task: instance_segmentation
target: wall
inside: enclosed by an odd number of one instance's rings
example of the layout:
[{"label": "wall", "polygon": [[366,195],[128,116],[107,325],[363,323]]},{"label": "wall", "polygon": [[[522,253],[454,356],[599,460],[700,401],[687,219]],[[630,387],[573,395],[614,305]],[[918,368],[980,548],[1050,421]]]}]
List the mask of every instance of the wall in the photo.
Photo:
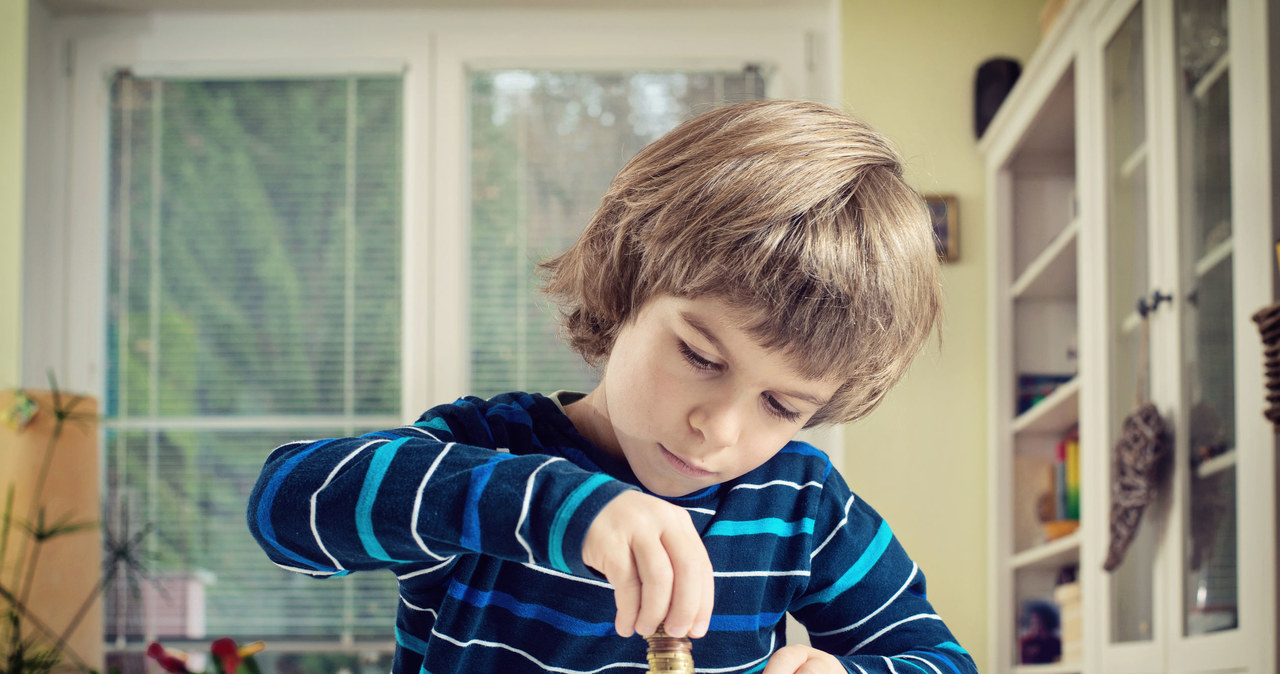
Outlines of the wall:
[{"label": "wall", "polygon": [[[7,496],[12,488],[13,515],[21,521],[36,521],[39,507],[47,510],[49,522],[94,523],[100,514],[97,404],[92,398],[79,399],[64,392],[58,404],[48,391],[29,391],[40,410],[27,426],[20,429],[0,423],[0,492]],[[102,531],[95,526],[55,535],[38,544],[26,530],[15,525],[7,530],[8,542],[0,562],[5,584],[18,594],[28,596],[26,603],[32,614],[22,621],[25,635],[49,643],[33,626],[39,624],[67,638],[63,664],[84,664],[101,671],[103,664],[103,612],[98,590],[101,579],[99,558],[103,549]],[[0,409],[13,405],[14,393],[0,390]],[[54,413],[60,404],[70,420],[58,427]],[[24,569],[32,570],[30,575],[18,573]]]},{"label": "wall", "polygon": [[987,537],[985,345],[986,307],[985,210],[983,164],[973,133],[973,78],[979,64],[993,56],[1011,56],[1025,65],[1040,38],[1038,16],[1042,3],[1034,0],[970,0],[966,2],[843,0],[843,94],[845,108],[891,136],[906,157],[909,181],[923,192],[953,193],[959,197],[961,239],[959,260],[944,267],[945,316],[942,347],[933,342],[918,359],[910,373],[873,414],[847,428],[845,467],[853,488],[885,516],[929,580],[929,596],[935,607],[980,665],[987,663]]},{"label": "wall", "polygon": [[27,0],[0,0],[0,389],[18,385],[20,373],[21,254],[22,244],[24,117],[25,108]]}]

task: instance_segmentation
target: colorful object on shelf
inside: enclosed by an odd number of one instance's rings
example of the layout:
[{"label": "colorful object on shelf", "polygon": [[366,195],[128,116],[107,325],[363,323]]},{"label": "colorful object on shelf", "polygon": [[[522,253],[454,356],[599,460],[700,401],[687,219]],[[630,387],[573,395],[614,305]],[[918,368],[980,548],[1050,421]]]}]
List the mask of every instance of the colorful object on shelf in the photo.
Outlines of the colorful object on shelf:
[{"label": "colorful object on shelf", "polygon": [[1062,468],[1062,480],[1061,484],[1062,502],[1062,515],[1063,519],[1079,521],[1080,517],[1080,477],[1079,454],[1079,435],[1078,430],[1074,429],[1067,433],[1059,443],[1057,450],[1057,456],[1059,464]]},{"label": "colorful object on shelf", "polygon": [[39,411],[39,407],[35,400],[21,390],[16,390],[13,395],[11,403],[0,410],[0,421],[14,431],[20,431],[30,424]]},{"label": "colorful object on shelf", "polygon": [[1021,664],[1047,664],[1056,662],[1061,654],[1061,642],[1057,634],[1059,619],[1057,607],[1050,602],[1038,600],[1024,601],[1023,616],[1023,632],[1019,639],[1019,656]]},{"label": "colorful object on shelf", "polygon": [[157,662],[164,671],[173,674],[236,674],[242,671],[252,674],[260,674],[260,670],[253,656],[266,648],[264,642],[256,641],[241,647],[232,639],[223,637],[216,640],[210,646],[210,658],[201,654],[166,648],[158,642],[152,642],[146,650],[146,655]]},{"label": "colorful object on shelf", "polygon": [[1049,471],[1047,491],[1037,501],[1037,514],[1046,542],[1055,540],[1073,533],[1079,528],[1080,503],[1079,435],[1077,429],[1073,428],[1062,436],[1056,447],[1055,461]]},{"label": "colorful object on shelf", "polygon": [[1055,540],[1071,534],[1078,530],[1080,523],[1078,520],[1051,520],[1042,522],[1041,527],[1047,541]]},{"label": "colorful object on shelf", "polygon": [[1027,373],[1018,375],[1017,411],[1019,415],[1029,410],[1042,400],[1052,394],[1056,389],[1074,378],[1075,374],[1059,374]]}]

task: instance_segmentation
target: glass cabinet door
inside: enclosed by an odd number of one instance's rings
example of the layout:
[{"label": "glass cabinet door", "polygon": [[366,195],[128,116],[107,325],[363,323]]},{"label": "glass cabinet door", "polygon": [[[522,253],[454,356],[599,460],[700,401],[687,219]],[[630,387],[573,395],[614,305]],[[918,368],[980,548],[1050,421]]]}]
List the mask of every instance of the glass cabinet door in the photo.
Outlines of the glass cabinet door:
[{"label": "glass cabinet door", "polygon": [[[1147,370],[1147,356],[1142,344],[1144,328],[1137,307],[1139,298],[1149,297],[1147,178],[1148,156],[1145,89],[1144,28],[1144,7],[1140,2],[1127,16],[1106,45],[1104,55],[1108,189],[1108,239],[1110,282],[1108,329],[1110,337],[1110,437],[1118,437],[1124,417],[1135,409],[1137,399],[1149,399],[1149,389],[1144,383],[1139,391],[1139,369]],[[1151,508],[1147,510],[1126,550],[1121,563],[1109,574],[1110,632],[1107,638],[1113,643],[1151,641],[1153,634],[1154,561],[1157,548],[1157,530]]]},{"label": "glass cabinet door", "polygon": [[1175,7],[1175,45],[1178,62],[1179,240],[1181,251],[1179,269],[1184,296],[1181,326],[1183,377],[1180,406],[1185,412],[1190,466],[1176,472],[1187,477],[1182,522],[1184,543],[1181,557],[1183,634],[1191,636],[1233,629],[1238,625],[1235,428],[1232,269],[1233,265],[1232,186],[1229,128],[1229,42],[1226,0],[1177,0]]}]

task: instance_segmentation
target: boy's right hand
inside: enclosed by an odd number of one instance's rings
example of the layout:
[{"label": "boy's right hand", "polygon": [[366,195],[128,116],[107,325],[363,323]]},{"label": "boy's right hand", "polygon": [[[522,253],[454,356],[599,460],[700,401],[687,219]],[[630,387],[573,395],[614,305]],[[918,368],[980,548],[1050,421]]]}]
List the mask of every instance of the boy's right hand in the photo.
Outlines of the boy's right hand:
[{"label": "boy's right hand", "polygon": [[635,491],[626,491],[613,499],[601,510],[588,528],[583,547],[583,561],[604,576],[614,587],[617,610],[615,627],[618,634],[626,638],[634,632],[649,636],[662,624],[667,635],[698,638],[705,635],[709,625],[714,599],[714,581],[711,564],[705,548],[687,512],[658,498]]}]

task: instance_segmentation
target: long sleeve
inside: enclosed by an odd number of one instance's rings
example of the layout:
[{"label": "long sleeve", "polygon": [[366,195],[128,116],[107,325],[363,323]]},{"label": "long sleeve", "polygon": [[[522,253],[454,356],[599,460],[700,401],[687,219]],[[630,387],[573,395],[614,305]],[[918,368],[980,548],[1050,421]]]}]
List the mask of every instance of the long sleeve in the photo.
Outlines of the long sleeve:
[{"label": "long sleeve", "polygon": [[910,559],[884,519],[850,492],[837,472],[832,471],[824,487],[823,512],[819,514],[815,528],[817,545],[811,554],[811,576],[806,592],[792,603],[791,612],[808,628],[813,646],[837,656],[850,672],[921,672],[943,674],[978,671],[972,657],[960,645],[926,599],[924,574]]},{"label": "long sleeve", "polygon": [[[558,457],[533,452],[541,448],[524,418],[499,410],[495,421],[463,405],[461,414],[453,405],[430,411],[411,426],[356,437],[291,443],[278,448],[269,456],[250,497],[247,511],[248,527],[271,559],[281,567],[315,576],[342,575],[350,571],[427,564],[443,566],[459,555],[477,553],[590,577],[580,555],[587,527],[602,507],[628,486],[603,474],[590,472]],[[478,436],[486,446],[470,442]]]}]

